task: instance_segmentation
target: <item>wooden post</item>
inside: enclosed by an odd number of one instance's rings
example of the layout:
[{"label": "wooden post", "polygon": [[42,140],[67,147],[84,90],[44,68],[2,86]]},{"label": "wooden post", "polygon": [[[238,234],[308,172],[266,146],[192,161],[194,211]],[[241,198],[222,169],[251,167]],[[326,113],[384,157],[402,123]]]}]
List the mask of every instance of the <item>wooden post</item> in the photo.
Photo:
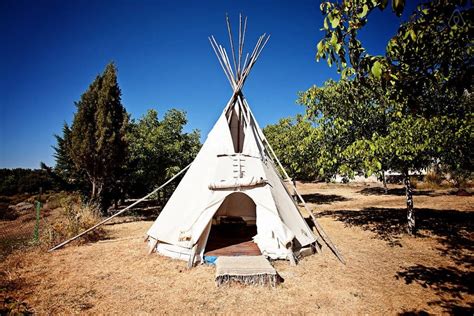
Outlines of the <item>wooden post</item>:
[{"label": "wooden post", "polygon": [[39,234],[40,214],[41,210],[42,202],[41,204],[42,192],[42,187],[40,187],[38,199],[35,204],[36,218],[36,219],[33,238],[35,243],[38,243],[39,241]]},{"label": "wooden post", "polygon": [[156,246],[157,246],[158,240],[157,240],[153,238],[151,239],[153,239],[150,245],[149,244],[149,249],[147,254],[149,255],[154,251]]},{"label": "wooden post", "polygon": [[188,261],[187,267],[188,269],[192,268],[194,264],[194,260],[197,248],[197,242],[193,247],[191,251],[190,257]]}]

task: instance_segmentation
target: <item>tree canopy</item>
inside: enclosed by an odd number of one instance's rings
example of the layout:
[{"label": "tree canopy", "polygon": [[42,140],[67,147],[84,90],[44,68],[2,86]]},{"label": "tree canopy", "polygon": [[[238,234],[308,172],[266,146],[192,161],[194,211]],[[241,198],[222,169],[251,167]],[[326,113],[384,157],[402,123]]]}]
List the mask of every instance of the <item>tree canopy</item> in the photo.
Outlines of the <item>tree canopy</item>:
[{"label": "tree canopy", "polygon": [[285,169],[293,179],[306,180],[313,180],[317,174],[316,163],[313,158],[318,156],[318,147],[316,143],[318,139],[317,131],[308,119],[301,115],[298,115],[294,118],[286,118],[282,119],[276,124],[266,126],[263,130],[265,135]]},{"label": "tree canopy", "polygon": [[[314,87],[301,95],[300,100],[319,123],[334,142],[326,141],[330,148],[327,162],[331,160],[335,166],[331,171],[350,174],[362,170],[367,174],[388,169],[402,172],[406,178],[408,215],[410,222],[410,231],[414,230],[413,203],[408,171],[426,168],[434,163],[441,164],[453,173],[472,173],[472,156],[469,143],[473,144],[472,79],[472,39],[469,22],[472,18],[472,8],[465,5],[465,1],[431,1],[419,5],[407,20],[401,24],[397,32],[388,42],[384,56],[371,55],[362,45],[358,33],[368,22],[370,13],[376,9],[385,10],[389,1],[371,0],[348,0],[343,2],[335,1],[322,2],[320,9],[325,17],[323,25],[324,37],[317,45],[316,59],[326,59],[329,66],[336,65],[342,77],[338,83],[330,82],[323,87]],[[404,1],[392,0],[392,8],[398,16],[403,11]]]},{"label": "tree canopy", "polygon": [[129,157],[127,162],[128,184],[128,192],[132,195],[139,196],[151,191],[159,184],[192,162],[200,148],[200,134],[198,130],[195,130],[190,133],[183,132],[183,128],[187,123],[186,113],[173,108],[164,114],[163,120],[159,120],[157,111],[153,110],[149,110],[143,117],[136,121],[131,122],[128,134],[128,138],[130,142],[129,153]]}]

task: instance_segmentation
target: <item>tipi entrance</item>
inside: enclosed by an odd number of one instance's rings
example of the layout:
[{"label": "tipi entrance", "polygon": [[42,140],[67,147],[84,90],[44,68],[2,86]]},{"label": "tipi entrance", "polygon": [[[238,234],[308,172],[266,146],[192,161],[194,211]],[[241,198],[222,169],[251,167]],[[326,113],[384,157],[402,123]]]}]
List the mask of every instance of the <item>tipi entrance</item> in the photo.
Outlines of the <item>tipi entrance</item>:
[{"label": "tipi entrance", "polygon": [[224,200],[216,212],[212,220],[212,225],[205,250],[205,256],[239,256],[244,255],[248,256],[261,255],[260,250],[257,245],[252,239],[257,234],[256,219],[256,205],[252,199],[244,193],[240,192],[235,192],[228,195]]}]

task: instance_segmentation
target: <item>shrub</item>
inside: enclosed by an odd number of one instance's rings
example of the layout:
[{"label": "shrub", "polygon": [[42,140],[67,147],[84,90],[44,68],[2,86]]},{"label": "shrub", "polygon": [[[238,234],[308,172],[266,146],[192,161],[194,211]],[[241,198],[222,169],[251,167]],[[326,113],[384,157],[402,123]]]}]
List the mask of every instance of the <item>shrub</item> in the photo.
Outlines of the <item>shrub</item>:
[{"label": "shrub", "polygon": [[430,169],[426,174],[424,178],[424,181],[434,186],[440,186],[441,182],[442,184],[443,179],[442,175],[434,169]]},{"label": "shrub", "polygon": [[[73,237],[96,224],[101,220],[99,208],[95,205],[91,204],[83,204],[78,195],[69,195],[62,198],[60,204],[62,209],[59,217],[52,223],[46,222],[42,233],[41,240],[43,244],[49,247],[57,244],[65,240]],[[95,241],[101,238],[106,232],[100,227],[95,230],[83,236],[79,240],[79,242],[88,242]]]},{"label": "shrub", "polygon": [[45,207],[52,210],[64,206],[63,204],[68,200],[73,203],[80,204],[81,202],[81,198],[79,193],[73,193],[62,191],[61,192],[53,193],[48,196],[46,200],[46,204]]}]

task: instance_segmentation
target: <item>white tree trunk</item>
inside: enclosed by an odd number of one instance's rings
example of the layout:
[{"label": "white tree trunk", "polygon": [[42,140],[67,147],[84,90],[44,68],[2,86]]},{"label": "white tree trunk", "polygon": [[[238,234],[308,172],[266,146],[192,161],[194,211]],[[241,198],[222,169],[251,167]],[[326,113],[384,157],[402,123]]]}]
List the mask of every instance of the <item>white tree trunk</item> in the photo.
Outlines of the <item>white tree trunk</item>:
[{"label": "white tree trunk", "polygon": [[405,175],[405,181],[404,179],[406,192],[407,212],[407,231],[410,235],[414,235],[416,230],[415,221],[415,214],[413,206],[413,193],[408,172]]}]

